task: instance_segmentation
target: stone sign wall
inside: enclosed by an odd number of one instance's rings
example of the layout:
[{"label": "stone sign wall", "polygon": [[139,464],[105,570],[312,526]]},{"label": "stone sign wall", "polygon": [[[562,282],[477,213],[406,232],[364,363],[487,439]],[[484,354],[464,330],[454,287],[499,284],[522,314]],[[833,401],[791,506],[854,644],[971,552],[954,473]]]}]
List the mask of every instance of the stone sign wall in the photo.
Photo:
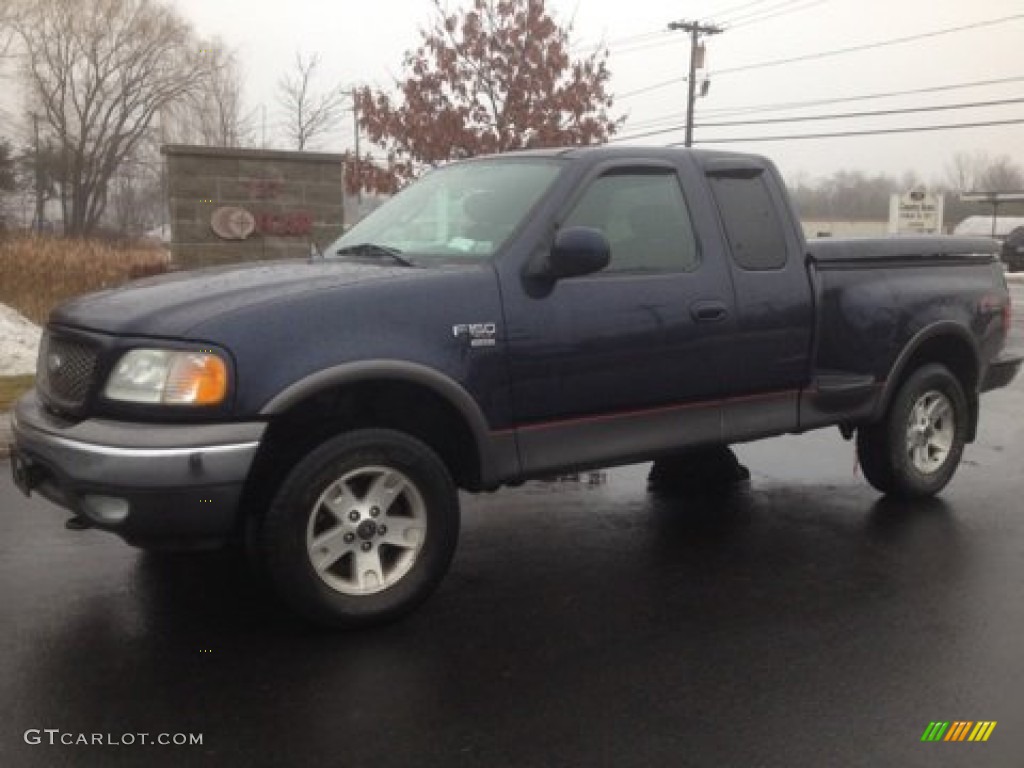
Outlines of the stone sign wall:
[{"label": "stone sign wall", "polygon": [[176,266],[184,269],[235,262],[308,256],[313,240],[323,248],[343,231],[344,202],[341,155],[333,154],[168,145],[162,148],[166,165],[172,241],[172,257]]}]

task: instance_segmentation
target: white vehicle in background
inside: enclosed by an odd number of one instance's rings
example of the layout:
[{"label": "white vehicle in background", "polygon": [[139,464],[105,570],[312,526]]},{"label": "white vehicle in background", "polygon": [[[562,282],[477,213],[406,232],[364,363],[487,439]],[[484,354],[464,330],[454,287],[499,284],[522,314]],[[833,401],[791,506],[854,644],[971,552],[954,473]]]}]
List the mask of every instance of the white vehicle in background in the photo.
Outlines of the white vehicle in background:
[{"label": "white vehicle in background", "polygon": [[956,226],[953,235],[984,237],[992,237],[1001,242],[1003,246],[1000,258],[1010,272],[1024,271],[1024,216],[992,216],[977,215],[967,217]]}]

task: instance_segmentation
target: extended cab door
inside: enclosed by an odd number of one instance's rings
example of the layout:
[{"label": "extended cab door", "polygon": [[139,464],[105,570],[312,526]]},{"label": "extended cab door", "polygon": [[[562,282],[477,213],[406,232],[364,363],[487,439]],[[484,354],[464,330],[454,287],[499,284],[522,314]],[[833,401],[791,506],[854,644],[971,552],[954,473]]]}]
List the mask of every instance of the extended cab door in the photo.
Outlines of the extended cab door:
[{"label": "extended cab door", "polygon": [[702,191],[698,172],[682,173],[670,162],[608,162],[589,171],[557,215],[551,229],[581,225],[601,230],[611,243],[611,265],[596,274],[560,280],[542,291],[532,290],[521,274],[502,276],[508,331],[513,406],[523,471],[533,473],[574,465],[621,461],[684,444],[719,440],[721,432],[719,347],[733,326],[732,294],[726,266],[705,252],[688,199]]},{"label": "extended cab door", "polygon": [[705,172],[720,219],[726,251],[722,260],[729,265],[735,293],[736,323],[733,334],[726,344],[727,353],[723,363],[723,428],[726,441],[749,439],[793,430],[797,427],[799,395],[808,382],[815,308],[805,260],[805,244],[774,166],[760,158],[733,157],[705,160]]}]

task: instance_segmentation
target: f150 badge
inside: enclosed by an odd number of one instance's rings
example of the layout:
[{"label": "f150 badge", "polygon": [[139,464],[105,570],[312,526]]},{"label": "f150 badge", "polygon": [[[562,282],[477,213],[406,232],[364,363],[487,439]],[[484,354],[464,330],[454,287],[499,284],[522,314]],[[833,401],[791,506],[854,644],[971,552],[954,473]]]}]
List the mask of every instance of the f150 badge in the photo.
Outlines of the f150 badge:
[{"label": "f150 badge", "polygon": [[468,324],[457,324],[452,327],[453,335],[456,339],[466,338],[470,339],[470,347],[496,346],[496,323],[470,323]]}]

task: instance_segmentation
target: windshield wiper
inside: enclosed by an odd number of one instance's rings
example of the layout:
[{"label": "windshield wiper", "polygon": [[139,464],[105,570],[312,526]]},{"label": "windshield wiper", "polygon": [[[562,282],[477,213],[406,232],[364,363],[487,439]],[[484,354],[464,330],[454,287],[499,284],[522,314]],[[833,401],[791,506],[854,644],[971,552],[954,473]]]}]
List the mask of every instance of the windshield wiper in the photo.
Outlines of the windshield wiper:
[{"label": "windshield wiper", "polygon": [[354,245],[348,246],[341,248],[334,253],[337,255],[351,255],[377,257],[388,257],[400,265],[408,267],[414,267],[418,265],[403,255],[400,249],[373,243],[362,243]]}]

